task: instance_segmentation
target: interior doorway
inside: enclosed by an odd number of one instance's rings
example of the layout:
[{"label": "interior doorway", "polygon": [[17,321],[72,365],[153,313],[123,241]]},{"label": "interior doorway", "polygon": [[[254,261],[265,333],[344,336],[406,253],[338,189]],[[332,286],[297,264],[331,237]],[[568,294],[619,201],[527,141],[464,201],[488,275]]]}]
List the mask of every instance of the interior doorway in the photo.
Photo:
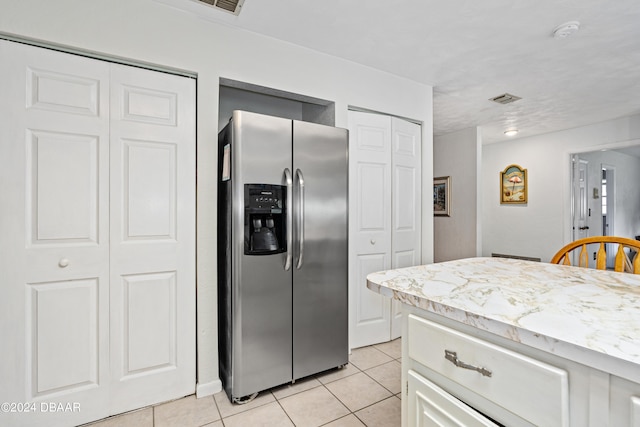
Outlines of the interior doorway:
[{"label": "interior doorway", "polygon": [[[571,207],[570,220],[572,240],[588,236],[603,235],[624,237],[634,239],[640,235],[640,194],[637,190],[637,184],[640,180],[640,139],[599,146],[595,150],[571,154],[572,167],[571,182]],[[586,171],[584,175],[580,172],[579,163],[586,162]],[[606,266],[611,267],[613,261],[608,258]],[[589,252],[589,259],[593,263],[593,253]],[[584,227],[589,227],[586,234]]]}]

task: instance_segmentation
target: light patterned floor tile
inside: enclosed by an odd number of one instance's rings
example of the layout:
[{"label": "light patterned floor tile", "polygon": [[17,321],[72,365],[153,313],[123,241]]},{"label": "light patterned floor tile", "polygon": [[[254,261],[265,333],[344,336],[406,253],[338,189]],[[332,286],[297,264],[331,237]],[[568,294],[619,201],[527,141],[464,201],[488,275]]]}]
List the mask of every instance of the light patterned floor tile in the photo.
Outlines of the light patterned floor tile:
[{"label": "light patterned floor tile", "polygon": [[349,414],[349,410],[324,387],[318,387],[305,391],[283,399],[278,401],[297,427],[311,427],[320,426]]},{"label": "light patterned floor tile", "polygon": [[354,365],[361,370],[365,370],[391,361],[394,359],[374,347],[364,347],[362,348],[354,349],[349,358],[350,364]]},{"label": "light patterned floor tile", "polygon": [[401,363],[395,360],[366,370],[365,373],[371,377],[384,387],[394,394],[401,393]]},{"label": "light patterned floor tile", "polygon": [[143,409],[107,418],[91,424],[89,424],[85,427],[153,427],[153,409],[149,407]]},{"label": "light patterned floor tile", "polygon": [[246,427],[250,426],[271,427],[285,427],[289,426],[293,427],[294,425],[280,405],[276,402],[272,402],[267,404],[232,416],[224,419],[224,427]]},{"label": "light patterned floor tile", "polygon": [[389,391],[380,385],[364,373],[359,373],[328,384],[325,386],[345,405],[353,412],[380,401],[392,395]]},{"label": "light patterned floor tile", "polygon": [[397,338],[397,339],[387,342],[379,344],[374,345],[375,348],[383,352],[393,358],[397,359],[401,358],[401,352],[402,342],[401,338]]},{"label": "light patterned floor tile", "polygon": [[389,398],[356,412],[355,414],[360,420],[364,422],[367,427],[392,427],[401,425],[401,400],[394,396]]},{"label": "light patterned floor tile", "polygon": [[297,382],[261,392],[254,400],[244,405],[232,404],[224,392],[200,399],[192,396],[102,420],[87,426],[94,427],[154,427],[177,426],[229,427],[262,426],[277,427],[286,426],[307,427],[321,426],[326,427],[394,427],[400,425],[401,369],[397,359],[401,357],[401,338],[393,341],[353,350],[349,358],[350,363],[341,369],[327,371]]},{"label": "light patterned floor tile", "polygon": [[193,395],[187,397],[160,405],[154,407],[154,427],[198,427],[203,425],[221,419],[212,396],[209,396],[198,399]]},{"label": "light patterned floor tile", "polygon": [[351,414],[347,416],[334,421],[330,423],[325,425],[324,427],[363,427],[365,426],[355,415]]},{"label": "light patterned floor tile", "polygon": [[291,395],[322,385],[316,378],[311,377],[295,382],[294,384],[290,384],[271,389],[271,391],[276,399],[282,399]]},{"label": "light patterned floor tile", "polygon": [[322,384],[326,384],[355,374],[361,372],[357,367],[351,364],[348,364],[343,367],[344,368],[327,371],[320,374],[316,375],[316,377]]},{"label": "light patterned floor tile", "polygon": [[251,402],[244,404],[233,404],[229,401],[228,397],[224,391],[215,394],[214,398],[222,419],[275,401],[273,394],[268,391],[262,392]]}]

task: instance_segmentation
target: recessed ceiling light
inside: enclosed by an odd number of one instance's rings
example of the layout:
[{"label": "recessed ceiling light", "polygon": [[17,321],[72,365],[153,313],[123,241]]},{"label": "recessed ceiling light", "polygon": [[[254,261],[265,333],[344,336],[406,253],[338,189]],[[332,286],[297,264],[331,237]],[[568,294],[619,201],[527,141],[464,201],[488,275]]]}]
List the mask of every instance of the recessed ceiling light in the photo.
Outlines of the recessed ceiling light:
[{"label": "recessed ceiling light", "polygon": [[553,30],[553,37],[556,39],[563,39],[573,34],[578,31],[580,27],[580,23],[577,21],[570,21],[560,25]]},{"label": "recessed ceiling light", "polygon": [[518,129],[509,129],[504,132],[505,135],[510,137],[513,136],[514,136],[519,132]]}]

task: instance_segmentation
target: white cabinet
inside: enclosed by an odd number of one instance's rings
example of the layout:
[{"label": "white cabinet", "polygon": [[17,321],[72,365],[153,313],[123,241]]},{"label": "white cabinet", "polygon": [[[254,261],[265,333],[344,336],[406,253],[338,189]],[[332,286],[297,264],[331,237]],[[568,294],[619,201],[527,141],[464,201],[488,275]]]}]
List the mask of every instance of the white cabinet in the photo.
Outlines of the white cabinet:
[{"label": "white cabinet", "polygon": [[366,289],[366,275],[372,272],[415,265],[421,262],[421,129],[419,125],[398,118],[377,114],[349,111],[350,200],[349,204],[350,242],[349,258],[350,272],[350,346],[354,348],[386,341],[401,336],[401,305]]},{"label": "white cabinet", "polygon": [[489,401],[508,410],[519,417],[535,425],[554,426],[567,426],[569,412],[568,389],[568,373],[564,370],[455,330],[412,314],[408,318],[407,352],[409,358]]},{"label": "white cabinet", "polygon": [[408,373],[407,401],[408,407],[408,425],[425,427],[456,426],[474,427],[479,426],[498,426],[494,423],[433,383],[411,369]]},{"label": "white cabinet", "polygon": [[640,427],[640,384],[632,382],[616,376],[611,376],[610,383],[610,397],[609,399],[610,409],[609,426]]},{"label": "white cabinet", "polygon": [[640,396],[632,396],[631,399],[631,410],[629,426],[633,427],[640,427]]},{"label": "white cabinet", "polygon": [[449,319],[411,307],[404,307],[403,368],[403,426],[482,426],[498,424],[512,426],[567,426],[576,427],[591,426],[640,427],[640,384],[579,363],[544,352]]}]

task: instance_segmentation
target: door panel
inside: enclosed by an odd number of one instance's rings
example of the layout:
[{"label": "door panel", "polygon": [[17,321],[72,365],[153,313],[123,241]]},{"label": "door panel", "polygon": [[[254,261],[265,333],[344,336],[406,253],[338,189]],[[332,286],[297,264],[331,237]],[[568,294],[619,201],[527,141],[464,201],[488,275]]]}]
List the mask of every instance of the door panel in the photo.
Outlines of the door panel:
[{"label": "door panel", "polygon": [[[392,220],[392,268],[397,269],[417,265],[421,259],[421,129],[419,125],[393,117],[392,122],[392,162],[393,178],[392,182],[393,190],[391,194],[392,204],[394,210]],[[391,340],[401,336],[402,324],[401,303],[392,299],[391,332]]]},{"label": "door panel", "polygon": [[123,240],[129,241],[146,239],[175,241],[177,224],[176,223],[176,186],[177,144],[123,139],[123,195],[124,211]]},{"label": "door panel", "polygon": [[[194,290],[195,233],[192,225],[195,205],[194,89],[185,89],[182,94],[185,119],[164,132],[151,135],[148,131],[125,134],[135,141],[180,142],[179,155],[154,156],[148,152],[134,154],[136,162],[162,164],[169,177],[154,174],[159,167],[148,169],[154,181],[136,171],[136,180],[130,180],[134,203],[148,203],[143,208],[135,207],[134,235],[144,237],[132,243],[127,253],[121,244],[123,218],[120,200],[122,176],[120,144],[109,140],[113,136],[112,109],[121,121],[121,110],[110,104],[112,70],[132,68],[0,40],[0,56],[3,66],[0,72],[0,118],[0,179],[5,209],[0,210],[0,268],[5,276],[0,290],[0,337],[5,348],[11,349],[0,369],[0,401],[32,403],[71,403],[80,410],[55,413],[41,411],[3,415],[3,421],[11,425],[77,425],[149,403],[148,395],[155,399],[179,397],[195,389]],[[132,289],[127,326],[132,345],[127,350],[127,363],[149,379],[151,368],[165,363],[167,353],[174,352],[182,382],[166,376],[145,388],[111,380],[113,366],[122,366],[121,350],[108,335],[123,337],[123,324],[111,320],[122,318],[120,273],[168,275],[177,270],[175,283],[168,288],[165,280],[155,280],[153,292],[142,286]],[[148,244],[160,230],[163,235],[171,234],[166,217],[175,216],[172,243],[157,251]],[[165,94],[173,91],[171,80],[191,81],[162,74],[159,81],[145,72],[144,85],[151,81]],[[136,109],[137,115],[156,114],[155,110]],[[175,182],[175,188],[162,193],[169,182]],[[123,134],[119,126],[115,141]],[[116,208],[110,211],[110,196]],[[112,403],[124,399],[126,404]],[[145,192],[152,192],[153,201]]]},{"label": "door panel", "polygon": [[588,193],[587,195],[588,178],[587,174],[588,170],[588,161],[581,159],[576,156],[574,159],[574,188],[575,192],[574,207],[574,240],[575,240],[589,236],[588,227]]},{"label": "door panel", "polygon": [[[382,325],[382,327],[375,328],[376,334],[370,334],[371,338],[379,341],[376,342],[388,341],[388,335],[389,303],[388,298],[376,298],[380,295],[372,292],[365,286],[355,288],[357,305],[355,315],[361,325]],[[358,256],[356,266],[357,276],[357,281],[366,283],[366,276],[370,273],[387,269],[389,262],[387,254],[370,254]]]},{"label": "door panel", "polygon": [[61,392],[79,392],[87,388],[98,387],[99,379],[98,371],[99,363],[98,353],[99,349],[98,282],[95,278],[82,280],[42,283],[27,286],[27,344],[30,349],[27,356],[31,366],[31,396],[46,397]]},{"label": "door panel", "polygon": [[[365,285],[367,274],[375,271],[412,266],[420,262],[421,253],[421,129],[419,125],[395,117],[350,111],[349,115],[350,131],[350,154],[352,189],[350,212],[355,213],[351,218],[352,241],[350,259],[357,266],[351,274],[352,319],[351,324],[351,347],[359,347],[396,338],[401,334],[401,304],[377,294],[371,295]],[[374,266],[364,261],[364,255],[380,255],[385,263]],[[365,270],[364,264],[378,270]]]},{"label": "door panel", "polygon": [[391,121],[389,117],[358,112],[349,111],[350,177],[351,187],[350,208],[351,234],[352,238],[350,259],[353,266],[350,283],[351,315],[350,346],[354,348],[390,340],[390,300],[366,288],[366,275],[372,272],[391,268],[391,135]]},{"label": "door panel", "polygon": [[27,95],[27,108],[34,108],[56,112],[94,116],[99,116],[100,86],[100,79],[93,78],[62,72],[33,68],[27,65],[27,79],[26,83]]},{"label": "door panel", "polygon": [[282,185],[284,170],[292,168],[292,125],[290,120],[235,110],[233,116],[231,155],[232,192],[234,210],[232,224],[233,280],[230,298],[232,302],[231,339],[233,349],[230,364],[233,368],[233,396],[240,398],[273,386],[291,381],[292,375],[291,363],[292,359],[292,313],[290,308],[292,303],[291,271],[284,268],[286,254],[258,255],[245,255],[245,220],[245,184],[259,184]]},{"label": "door panel", "polygon": [[[573,163],[573,236],[574,240],[589,236],[588,199],[588,180],[588,161],[581,159],[575,154],[572,159]],[[572,253],[573,258],[571,261],[572,265],[578,265],[578,253]]]},{"label": "door panel", "polygon": [[148,86],[134,86],[123,84],[121,88],[122,92],[122,119],[128,121],[141,123],[158,124],[175,127],[178,121],[178,93],[164,90],[159,88],[151,88]]},{"label": "door panel", "polygon": [[108,201],[109,65],[97,61],[0,40],[0,57],[3,65],[0,70],[0,115],[3,119],[0,129],[0,181],[2,185],[3,207],[0,211],[1,258],[0,262],[3,278],[0,288],[0,332],[6,360],[0,367],[0,401],[34,403],[39,406],[43,402],[78,402],[82,411],[53,415],[46,412],[3,414],[3,423],[10,425],[39,425],[78,424],[109,415],[106,405],[109,362],[108,343]]},{"label": "door panel", "polygon": [[192,393],[195,389],[195,105],[195,84],[193,80],[115,64],[111,66],[110,189],[111,244],[110,261],[111,297],[110,301],[112,402],[112,410],[117,413]]},{"label": "door panel", "polygon": [[[27,221],[31,226],[31,243],[36,244],[82,242],[97,243],[99,191],[98,183],[99,179],[98,138],[93,136],[54,133],[42,131],[27,131],[27,190],[30,207],[27,212]],[[66,164],[74,167],[60,167]]]},{"label": "door panel", "polygon": [[[347,197],[348,187],[347,130],[303,122],[293,121],[293,134],[294,206],[303,206],[305,212],[298,212],[298,226],[293,241],[298,243],[293,266],[293,378],[297,379],[348,363],[348,250]],[[297,178],[302,178],[303,188]],[[301,262],[296,262],[301,255]]]},{"label": "door panel", "polygon": [[176,314],[177,310],[176,291],[176,276],[175,272],[130,275],[123,276],[124,333],[123,346],[124,375],[125,379],[139,374],[147,374],[154,370],[159,370],[176,367],[176,355],[177,351],[176,334]]}]

